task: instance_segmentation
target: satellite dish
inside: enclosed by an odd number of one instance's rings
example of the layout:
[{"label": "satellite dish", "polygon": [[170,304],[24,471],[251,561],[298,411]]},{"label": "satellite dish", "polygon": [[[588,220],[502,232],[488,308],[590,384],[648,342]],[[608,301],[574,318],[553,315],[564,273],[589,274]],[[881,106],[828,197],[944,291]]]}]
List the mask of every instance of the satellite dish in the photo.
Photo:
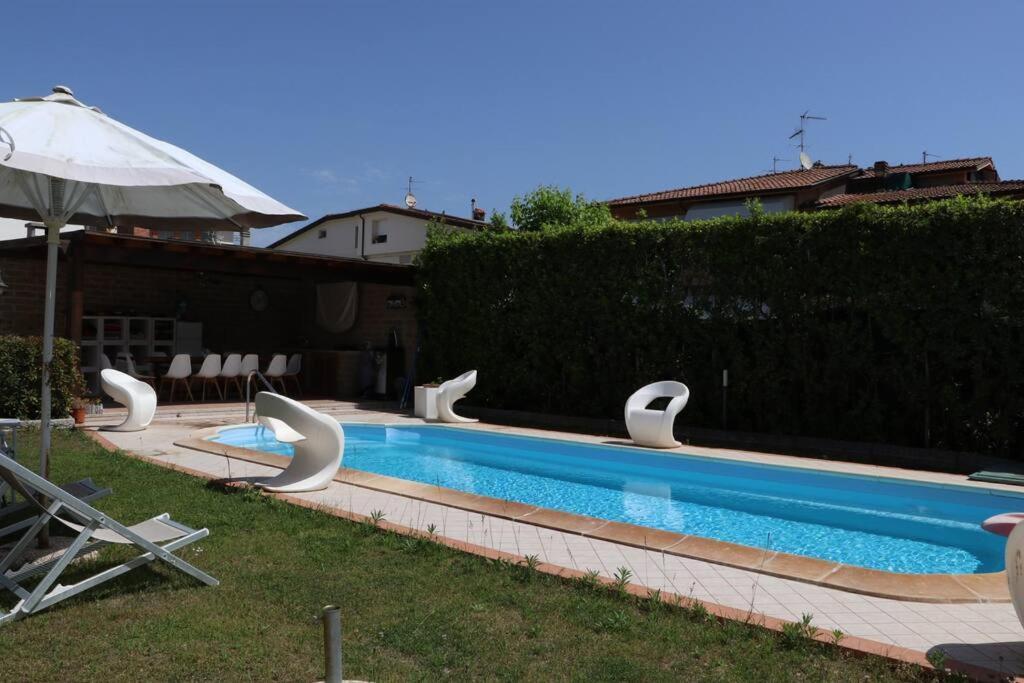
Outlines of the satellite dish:
[{"label": "satellite dish", "polygon": [[805,152],[801,152],[799,156],[800,164],[803,169],[808,170],[812,169],[813,163],[809,155]]},{"label": "satellite dish", "polygon": [[405,203],[407,207],[411,209],[416,207],[417,201],[414,195],[410,191],[405,197]]}]

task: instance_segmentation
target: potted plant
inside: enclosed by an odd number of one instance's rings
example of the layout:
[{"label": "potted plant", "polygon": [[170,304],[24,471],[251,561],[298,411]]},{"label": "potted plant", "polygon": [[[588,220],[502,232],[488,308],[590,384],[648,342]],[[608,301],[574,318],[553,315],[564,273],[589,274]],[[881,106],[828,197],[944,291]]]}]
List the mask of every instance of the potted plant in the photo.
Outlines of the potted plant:
[{"label": "potted plant", "polygon": [[75,397],[72,401],[71,413],[75,424],[79,425],[85,422],[87,399],[80,397]]},{"label": "potted plant", "polygon": [[103,414],[103,407],[101,398],[98,396],[91,395],[89,396],[84,396],[83,399],[85,403],[85,411],[86,415],[99,415]]}]

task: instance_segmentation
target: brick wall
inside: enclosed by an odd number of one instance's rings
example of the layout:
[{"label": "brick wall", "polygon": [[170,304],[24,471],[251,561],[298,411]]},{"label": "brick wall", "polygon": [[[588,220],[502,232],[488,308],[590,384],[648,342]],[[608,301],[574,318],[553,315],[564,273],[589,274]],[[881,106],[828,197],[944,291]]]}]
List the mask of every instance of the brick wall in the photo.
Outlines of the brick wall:
[{"label": "brick wall", "polygon": [[[203,323],[203,345],[215,351],[257,352],[262,355],[304,347],[328,349],[361,347],[366,341],[379,348],[386,345],[390,329],[398,330],[400,343],[406,349],[406,369],[411,367],[416,335],[414,287],[359,283],[359,310],[354,328],[342,334],[327,333],[315,325],[315,283],[301,278],[270,277],[86,263],[83,278],[85,315],[129,315],[177,317],[179,300],[186,303],[182,319]],[[0,298],[0,333],[39,335],[42,330],[45,261],[27,256],[1,256],[0,267],[9,288]],[[58,273],[56,331],[59,336],[70,336],[67,320],[69,262],[62,260]],[[267,293],[270,303],[265,311],[253,312],[250,306],[250,295],[258,286]],[[406,308],[389,309],[385,301],[392,295],[405,296]]]},{"label": "brick wall", "polygon": [[[43,322],[43,303],[45,291],[45,261],[38,258],[0,256],[0,271],[4,280],[8,287],[0,296],[0,334],[14,334],[38,336],[42,334]],[[61,262],[58,271],[55,331],[58,336],[65,336],[67,271],[65,262]]]}]

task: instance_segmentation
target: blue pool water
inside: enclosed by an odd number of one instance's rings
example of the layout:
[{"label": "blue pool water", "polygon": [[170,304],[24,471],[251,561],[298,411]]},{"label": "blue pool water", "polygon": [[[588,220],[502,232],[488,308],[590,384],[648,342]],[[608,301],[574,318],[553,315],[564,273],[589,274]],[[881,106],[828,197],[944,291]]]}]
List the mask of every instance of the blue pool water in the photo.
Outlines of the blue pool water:
[{"label": "blue pool water", "polygon": [[[399,426],[345,425],[344,467],[575,513],[898,573],[976,573],[1002,570],[1004,539],[980,530],[979,522],[996,513],[1024,510],[1024,496],[962,487],[921,484],[664,453],[645,450],[480,432],[434,426]],[[213,441],[291,456],[292,446],[275,441],[272,433],[256,426],[223,429]]]}]

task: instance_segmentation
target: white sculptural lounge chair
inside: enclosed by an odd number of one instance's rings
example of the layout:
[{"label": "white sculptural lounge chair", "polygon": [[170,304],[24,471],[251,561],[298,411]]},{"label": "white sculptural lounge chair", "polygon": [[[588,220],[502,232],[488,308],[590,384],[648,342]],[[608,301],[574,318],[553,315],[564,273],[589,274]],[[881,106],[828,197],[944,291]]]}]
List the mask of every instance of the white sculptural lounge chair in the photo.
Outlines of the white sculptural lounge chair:
[{"label": "white sculptural lounge chair", "polygon": [[1024,513],[1004,513],[985,520],[981,525],[984,529],[993,533],[1007,537],[1005,552],[1005,568],[1010,596],[1020,623],[1024,626],[1024,524],[1019,523],[1024,520]]},{"label": "white sculptural lounge chair", "polygon": [[477,380],[477,370],[472,370],[464,373],[455,378],[442,383],[438,389],[437,398],[437,412],[439,420],[450,423],[467,423],[476,422],[477,420],[460,416],[454,413],[453,408],[454,403],[464,397],[468,392],[474,388]]},{"label": "white sculptural lounge chair", "polygon": [[[0,625],[41,611],[61,601],[104,583],[140,566],[159,560],[211,586],[219,585],[217,580],[172,553],[207,536],[208,529],[193,529],[172,520],[165,514],[130,527],[125,526],[14,461],[5,455],[0,454],[0,477],[26,500],[38,506],[40,514],[12,548],[0,558],[0,591],[10,592],[16,602],[9,611],[0,611]],[[138,556],[71,584],[63,585],[58,582],[72,561],[107,544],[132,545],[141,552]],[[18,566],[24,552],[52,520],[58,522],[76,534],[73,541],[65,550],[53,557]],[[35,497],[40,494],[50,499],[46,507],[37,503]]]},{"label": "white sculptural lounge chair", "polygon": [[[630,396],[625,405],[625,422],[631,439],[639,445],[658,448],[672,448],[681,445],[673,436],[673,427],[676,416],[685,408],[689,397],[689,390],[684,384],[674,381],[663,381],[650,384],[640,389]],[[666,397],[670,399],[667,407],[663,410],[654,410],[647,407],[656,399]]]},{"label": "white sculptural lounge chair", "polygon": [[112,369],[105,369],[100,372],[101,387],[113,400],[127,407],[127,417],[120,425],[102,428],[108,431],[139,431],[147,428],[154,418],[157,402],[157,395],[155,391],[148,383],[134,378],[125,373]]},{"label": "white sculptural lounge chair", "polygon": [[259,392],[255,397],[256,412],[261,423],[273,430],[280,440],[293,444],[294,454],[288,467],[274,478],[256,481],[256,485],[273,492],[297,492],[323,490],[332,481],[340,466],[344,449],[344,433],[339,423],[334,418],[314,410],[291,398],[268,392]]}]

